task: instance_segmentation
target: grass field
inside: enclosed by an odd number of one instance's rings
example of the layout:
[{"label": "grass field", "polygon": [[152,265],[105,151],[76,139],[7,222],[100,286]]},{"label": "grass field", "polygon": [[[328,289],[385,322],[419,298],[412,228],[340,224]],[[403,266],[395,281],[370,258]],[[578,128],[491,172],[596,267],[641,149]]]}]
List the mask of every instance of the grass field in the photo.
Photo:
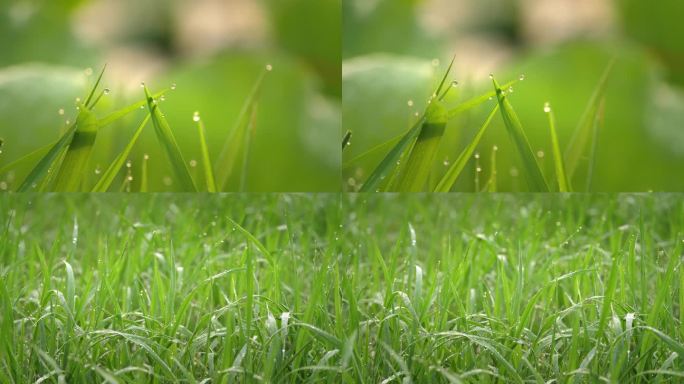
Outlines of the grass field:
[{"label": "grass field", "polygon": [[149,383],[194,382],[498,383],[679,382],[684,378],[684,274],[681,269],[684,199],[679,195],[381,195],[63,195],[1,195],[0,288],[0,383],[144,382]]}]

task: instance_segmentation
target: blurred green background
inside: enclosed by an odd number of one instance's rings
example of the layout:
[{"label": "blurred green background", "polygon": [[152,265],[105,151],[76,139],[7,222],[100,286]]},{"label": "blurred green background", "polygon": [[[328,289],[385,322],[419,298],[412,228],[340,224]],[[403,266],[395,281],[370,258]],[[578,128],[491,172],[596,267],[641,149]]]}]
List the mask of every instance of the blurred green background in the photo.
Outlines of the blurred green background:
[{"label": "blurred green background", "polygon": [[[340,191],[339,175],[340,163],[339,139],[341,104],[341,0],[0,0],[0,137],[4,142],[0,159],[0,167],[38,148],[56,140],[65,127],[65,121],[76,117],[75,99],[82,96],[93,83],[102,65],[108,63],[103,85],[112,90],[95,110],[100,118],[116,109],[145,98],[139,82],[144,81],[153,92],[178,84],[159,107],[166,116],[188,162],[194,164],[200,160],[199,143],[193,113],[198,110],[206,126],[210,152],[215,160],[221,150],[227,131],[234,125],[243,104],[259,75],[268,63],[274,67],[263,83],[255,131],[247,166],[246,191]],[[142,110],[98,133],[94,156],[88,168],[94,183],[97,171],[105,168],[128,141],[146,112]],[[174,191],[174,182],[152,128],[147,126],[131,157],[135,185],[144,153],[149,155],[149,184],[152,191]],[[30,169],[19,169],[0,176],[0,189],[8,189],[20,182]],[[198,179],[202,179],[202,170],[191,167]]]},{"label": "blurred green background", "polygon": [[[459,81],[458,97],[461,101],[492,89],[489,73],[493,73],[501,83],[526,75],[524,80],[516,85],[510,97],[535,151],[543,152],[542,164],[550,177],[553,168],[547,118],[543,111],[544,102],[551,102],[557,119],[561,149],[566,146],[604,70],[612,58],[617,59],[607,86],[604,128],[598,133],[596,167],[591,183],[591,191],[684,191],[684,23],[684,1],[674,0],[344,0],[343,6],[343,131],[352,130],[351,144],[343,153],[343,182],[345,190],[357,190],[385,153],[358,158],[371,148],[407,130],[416,111],[421,111],[452,56],[456,57],[452,76]],[[497,170],[499,190],[512,191],[526,189],[514,148],[498,115],[479,146],[481,167],[480,186],[490,176],[489,158],[493,146],[497,145]],[[481,125],[494,104],[493,100],[449,122],[433,174],[440,177]],[[455,190],[474,190],[476,165],[473,159],[457,183]],[[576,191],[587,190],[586,173],[588,159],[584,159],[573,183]],[[408,107],[408,100],[414,100],[414,108]]]}]

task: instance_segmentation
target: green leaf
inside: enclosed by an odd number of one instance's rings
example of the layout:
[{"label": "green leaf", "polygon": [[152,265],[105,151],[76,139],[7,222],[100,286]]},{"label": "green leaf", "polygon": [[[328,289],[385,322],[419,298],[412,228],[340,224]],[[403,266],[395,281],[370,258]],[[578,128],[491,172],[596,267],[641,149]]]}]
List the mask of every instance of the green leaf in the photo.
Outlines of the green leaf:
[{"label": "green leaf", "polygon": [[233,171],[239,152],[248,150],[244,146],[249,128],[252,124],[256,109],[256,104],[258,101],[261,87],[266,74],[269,70],[264,70],[256,81],[239,114],[234,127],[227,133],[225,142],[214,167],[214,173],[216,177],[216,184],[219,189],[224,190],[229,178]]},{"label": "green leaf", "polygon": [[496,105],[483,124],[476,135],[470,143],[461,153],[456,160],[450,167],[434,189],[434,192],[449,192],[458,178],[465,166],[472,156],[484,133],[498,110],[499,106]]},{"label": "green leaf", "polygon": [[76,123],[76,129],[66,150],[66,154],[59,167],[59,171],[56,177],[56,181],[54,187],[54,191],[71,192],[76,192],[80,190],[81,184],[86,166],[90,158],[99,126],[96,116],[82,104],[80,110]]},{"label": "green leaf", "polygon": [[532,191],[541,192],[548,192],[549,189],[531,146],[518,117],[508,99],[505,93],[494,78],[492,78],[503,120],[507,130],[511,138],[515,144],[524,166],[526,178],[529,186]]},{"label": "green leaf", "polygon": [[182,190],[186,192],[196,192],[197,189],[188,169],[185,161],[171,129],[169,125],[159,108],[156,99],[150,93],[145,85],[144,90],[157,137],[165,152],[170,162],[171,167],[176,177],[180,184]]},{"label": "green leaf", "polygon": [[599,110],[600,102],[605,94],[607,81],[614,64],[615,60],[611,60],[604,71],[593,93],[578,125],[572,135],[564,154],[567,176],[569,180],[573,177],[581,159],[585,154],[587,149],[587,145],[591,138]]},{"label": "green leaf", "polygon": [[216,184],[214,174],[207,144],[204,124],[200,118],[197,122],[201,150],[203,163],[203,167],[205,172],[205,180],[208,192],[217,192]]},{"label": "green leaf", "polygon": [[121,169],[128,158],[131,151],[144,128],[150,119],[150,115],[148,114],[136,130],[133,136],[124,149],[115,159],[106,170],[93,188],[91,192],[105,192],[110,188],[111,184]]},{"label": "green leaf", "polygon": [[543,109],[547,114],[550,128],[552,149],[554,161],[554,165],[557,183],[558,184],[559,192],[570,192],[571,188],[566,175],[561,152],[556,128],[555,115],[548,102]]},{"label": "green leaf", "polygon": [[48,172],[51,167],[55,166],[64,150],[68,148],[71,143],[79,121],[74,122],[60,138],[40,160],[36,166],[31,171],[19,187],[17,191],[20,192],[25,192],[35,188]]}]

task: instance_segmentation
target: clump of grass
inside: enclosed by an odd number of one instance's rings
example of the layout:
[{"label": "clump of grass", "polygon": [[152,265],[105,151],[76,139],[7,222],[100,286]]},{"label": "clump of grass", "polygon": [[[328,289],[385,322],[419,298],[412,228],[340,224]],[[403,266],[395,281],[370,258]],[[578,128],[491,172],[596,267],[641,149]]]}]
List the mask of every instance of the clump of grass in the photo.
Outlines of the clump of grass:
[{"label": "clump of grass", "polygon": [[536,382],[678,382],[684,370],[680,357],[684,351],[682,303],[684,280],[681,267],[684,202],[677,195],[538,195],[523,197],[507,195],[231,195],[192,199],[171,195],[117,195],[102,199],[96,195],[2,195],[0,202],[0,382],[349,382],[385,383]]},{"label": "clump of grass", "polygon": [[[174,90],[175,86],[152,94],[143,82],[144,100],[115,111],[100,119],[93,110],[103,96],[109,93],[108,88],[100,89],[105,69],[104,67],[82,103],[78,98],[77,116],[56,142],[36,150],[0,168],[0,175],[25,167],[30,169],[28,175],[22,180],[6,185],[6,189],[24,192],[28,191],[103,192],[114,190],[147,191],[147,171],[144,167],[145,182],[139,184],[138,190],[132,189],[131,174],[122,175],[122,169],[142,132],[151,119],[158,142],[166,156],[167,165],[177,181],[178,191],[193,192],[204,190],[211,192],[230,190],[244,190],[246,177],[250,142],[249,128],[254,129],[260,90],[265,76],[272,68],[269,64],[257,80],[243,107],[234,127],[226,133],[223,148],[216,162],[211,163],[203,125],[198,132],[206,183],[206,187],[200,189],[190,171],[174,135],[174,131],[161,110],[159,105],[169,91]],[[95,139],[101,130],[141,108],[147,109],[148,113],[124,147],[105,167],[106,171],[91,186],[84,176],[91,166],[90,159],[95,147]],[[239,185],[234,185],[227,180],[236,170],[237,157],[242,154],[241,167],[241,179]],[[124,179],[120,187],[113,184],[118,179]],[[197,114],[194,119],[199,122]]]},{"label": "clump of grass", "polygon": [[[345,167],[351,167],[356,162],[368,156],[387,151],[383,158],[359,188],[360,192],[385,191],[412,192],[446,192],[451,191],[479,143],[491,120],[491,114],[476,134],[459,154],[456,161],[441,175],[435,175],[437,183],[430,183],[436,156],[445,130],[449,121],[495,97],[497,101],[497,107],[515,150],[519,156],[522,172],[527,182],[528,190],[534,192],[545,192],[552,191],[567,192],[572,191],[572,181],[581,159],[589,158],[587,185],[589,191],[595,160],[597,131],[602,122],[604,97],[607,80],[613,65],[611,61],[598,83],[584,114],[562,157],[552,113],[547,112],[549,116],[551,144],[554,156],[555,187],[549,181],[530,144],[522,124],[510,102],[508,93],[517,82],[524,80],[523,76],[502,86],[490,75],[494,90],[460,103],[454,107],[448,107],[443,100],[451,87],[444,88],[453,64],[453,59],[441,81],[429,100],[426,109],[407,132],[373,148],[346,163]],[[490,177],[485,190],[495,192],[497,184]],[[475,192],[482,190],[476,182]]]}]

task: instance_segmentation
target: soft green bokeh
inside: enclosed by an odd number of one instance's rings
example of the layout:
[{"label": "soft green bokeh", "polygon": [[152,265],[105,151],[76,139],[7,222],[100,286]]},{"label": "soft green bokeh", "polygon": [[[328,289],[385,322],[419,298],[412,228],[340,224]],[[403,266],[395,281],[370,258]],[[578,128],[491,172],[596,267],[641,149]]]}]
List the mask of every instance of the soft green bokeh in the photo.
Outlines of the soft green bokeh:
[{"label": "soft green bokeh", "polygon": [[[517,2],[490,1],[486,5],[471,4],[481,18],[449,28],[457,35],[465,29],[470,34],[477,32],[509,42],[514,54],[495,76],[502,83],[526,75],[525,80],[515,85],[508,97],[518,114],[535,152],[541,150],[545,155],[540,161],[549,181],[554,179],[551,146],[547,117],[543,110],[544,102],[550,102],[556,116],[561,149],[566,147],[610,59],[617,60],[608,81],[605,105],[605,124],[598,136],[594,173],[589,186],[587,180],[589,158],[583,158],[572,183],[576,191],[613,191],[684,190],[684,153],[679,149],[684,143],[684,131],[680,130],[684,108],[682,90],[677,88],[682,66],[684,33],[676,20],[682,6],[679,1],[664,1],[654,5],[647,2],[616,0],[616,15],[625,27],[625,34],[598,39],[578,38],[541,49],[526,45],[519,33],[522,21],[518,16]],[[343,152],[343,179],[348,190],[355,190],[380,161],[389,147],[362,158],[358,155],[408,130],[410,116],[406,102],[413,99],[416,111],[422,113],[427,99],[446,69],[446,61],[453,54],[447,47],[445,36],[432,36],[427,42],[418,16],[426,2],[378,0],[375,6],[366,6],[360,1],[348,1],[344,9],[345,15],[343,78],[343,130],[352,130],[352,145]],[[476,176],[482,188],[492,170],[490,159],[493,145],[497,146],[497,173],[498,189],[504,191],[527,190],[518,156],[498,115],[479,145],[480,159],[471,161],[457,182],[455,190],[473,190]],[[450,120],[433,171],[434,185],[471,139],[495,104],[493,100]],[[473,81],[470,73],[456,73],[452,75],[461,85],[447,97],[451,106],[492,89],[489,79]],[[430,71],[430,61],[437,56],[442,64]],[[475,168],[479,165],[483,171],[477,176]],[[457,12],[455,7],[444,12]]]}]

